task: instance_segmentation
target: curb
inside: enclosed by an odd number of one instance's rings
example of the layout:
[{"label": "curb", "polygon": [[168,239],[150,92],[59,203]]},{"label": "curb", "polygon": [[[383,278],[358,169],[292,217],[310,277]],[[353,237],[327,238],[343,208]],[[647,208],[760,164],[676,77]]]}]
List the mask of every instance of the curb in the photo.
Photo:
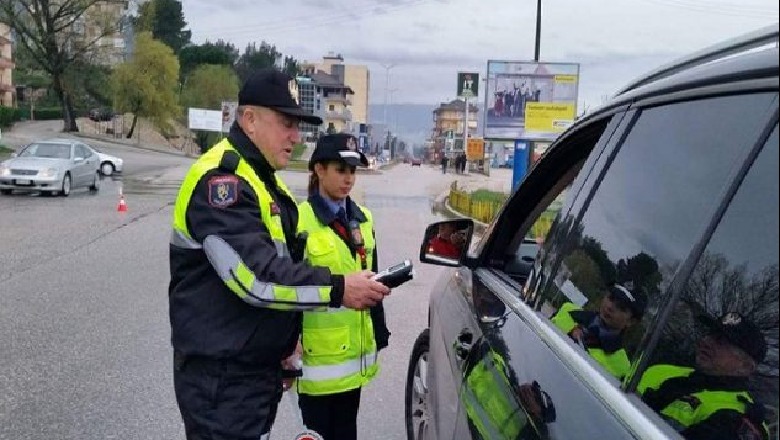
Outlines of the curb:
[{"label": "curb", "polygon": [[108,139],[93,135],[78,132],[76,133],[69,133],[76,137],[90,139],[125,147],[154,152],[170,155],[184,157],[188,157],[192,158],[197,157],[177,150],[165,150],[142,146],[134,143],[133,144],[122,142],[109,138]]}]

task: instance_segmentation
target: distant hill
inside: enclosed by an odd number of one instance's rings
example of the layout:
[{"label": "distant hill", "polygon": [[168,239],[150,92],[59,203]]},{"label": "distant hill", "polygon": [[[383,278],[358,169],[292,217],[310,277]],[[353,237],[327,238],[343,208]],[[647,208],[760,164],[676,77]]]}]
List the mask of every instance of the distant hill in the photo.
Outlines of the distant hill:
[{"label": "distant hill", "polygon": [[[395,125],[400,138],[410,144],[422,143],[429,137],[433,127],[433,111],[440,103],[434,105],[416,104],[392,104],[387,106],[387,116],[388,122],[391,128]],[[384,115],[384,105],[369,105],[369,113],[371,122],[382,123]],[[478,124],[478,135],[481,135],[482,117],[481,103],[480,106],[480,116]]]}]

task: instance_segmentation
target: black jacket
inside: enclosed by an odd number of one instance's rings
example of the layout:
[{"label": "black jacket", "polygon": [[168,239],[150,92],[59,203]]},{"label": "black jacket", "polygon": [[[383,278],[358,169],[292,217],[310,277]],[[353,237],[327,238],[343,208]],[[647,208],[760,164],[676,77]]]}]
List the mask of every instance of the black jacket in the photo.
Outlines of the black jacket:
[{"label": "black jacket", "polygon": [[[242,300],[226,286],[201,249],[190,250],[171,245],[169,299],[173,349],[182,355],[234,360],[256,364],[278,365],[283,358],[293,351],[300,333],[302,316],[300,312],[284,311],[252,306]],[[279,257],[266,227],[261,220],[260,210],[271,208],[259,205],[253,188],[243,179],[224,169],[215,169],[203,176],[196,186],[186,212],[187,227],[193,239],[201,243],[208,236],[217,236],[226,242],[237,254],[258,280],[289,286],[332,285],[330,306],[341,306],[345,281],[341,275],[331,275],[327,268],[317,268]],[[232,145],[252,167],[268,189],[279,211],[288,246],[294,241],[298,215],[296,202],[281,191],[275,184],[273,168],[238,126],[234,124],[228,138]],[[235,200],[232,204],[216,206],[209,192],[209,180],[216,176],[233,176],[238,180]]]}]

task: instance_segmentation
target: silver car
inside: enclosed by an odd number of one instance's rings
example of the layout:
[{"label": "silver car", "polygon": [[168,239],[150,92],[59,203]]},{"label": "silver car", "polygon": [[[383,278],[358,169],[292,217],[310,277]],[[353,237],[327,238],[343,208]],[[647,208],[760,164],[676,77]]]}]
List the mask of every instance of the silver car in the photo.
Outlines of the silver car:
[{"label": "silver car", "polygon": [[66,197],[70,194],[72,188],[87,187],[92,191],[98,191],[100,182],[99,168],[100,164],[99,158],[95,152],[85,144],[73,139],[50,139],[31,143],[10,159],[0,162],[0,194],[9,195],[13,190],[38,191],[45,195],[54,195],[59,194]]}]

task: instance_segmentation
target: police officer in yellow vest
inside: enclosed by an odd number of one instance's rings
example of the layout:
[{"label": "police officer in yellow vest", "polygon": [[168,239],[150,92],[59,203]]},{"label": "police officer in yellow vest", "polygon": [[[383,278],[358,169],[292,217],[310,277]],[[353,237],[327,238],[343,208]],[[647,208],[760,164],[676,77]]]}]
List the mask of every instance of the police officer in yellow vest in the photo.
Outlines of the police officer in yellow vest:
[{"label": "police officer in yellow vest", "polygon": [[240,89],[236,119],[227,138],[216,144],[197,160],[186,175],[175,203],[170,252],[169,308],[174,354],[174,388],[188,439],[260,439],[268,437],[282,393],[282,361],[292,353],[299,338],[303,311],[341,307],[363,309],[378,304],[390,290],[371,278],[371,272],[337,273],[326,267],[315,267],[302,261],[304,240],[297,235],[298,212],[295,199],[276,172],[287,165],[295,143],[300,143],[299,120],[320,125],[321,119],[302,109],[294,96],[296,82],[287,75],[275,69],[263,69],[253,74]]},{"label": "police officer in yellow vest", "polygon": [[767,347],[763,333],[754,323],[737,313],[729,313],[716,320],[708,317],[699,318],[708,328],[707,334],[698,341],[695,354],[695,367],[662,364],[650,366],[642,376],[637,389],[643,400],[687,439],[696,440],[756,440],[768,438],[764,407],[748,391],[750,377],[765,358]]},{"label": "police officer in yellow vest", "polygon": [[579,344],[600,364],[615,377],[621,380],[630,371],[630,364],[623,340],[626,330],[640,321],[644,313],[646,305],[646,299],[641,290],[628,283],[626,285],[616,284],[611,285],[601,300],[598,312],[583,310],[572,303],[564,303],[552,319],[553,323]]},{"label": "police officer in yellow vest", "polygon": [[[302,342],[303,375],[296,383],[304,424],[327,440],[355,440],[357,436],[356,420],[360,401],[361,387],[373,379],[378,372],[377,351],[387,346],[389,334],[385,321],[381,302],[368,310],[359,311],[342,308],[331,308],[326,312],[304,312]],[[356,179],[356,167],[369,165],[367,159],[357,148],[357,139],[349,134],[334,134],[321,137],[309,161],[310,179],[308,200],[299,205],[299,230],[307,235],[305,257],[311,265],[329,267],[332,273],[346,274],[368,270],[377,271],[377,254],[372,215],[368,209],[359,205],[349,196]]]}]

